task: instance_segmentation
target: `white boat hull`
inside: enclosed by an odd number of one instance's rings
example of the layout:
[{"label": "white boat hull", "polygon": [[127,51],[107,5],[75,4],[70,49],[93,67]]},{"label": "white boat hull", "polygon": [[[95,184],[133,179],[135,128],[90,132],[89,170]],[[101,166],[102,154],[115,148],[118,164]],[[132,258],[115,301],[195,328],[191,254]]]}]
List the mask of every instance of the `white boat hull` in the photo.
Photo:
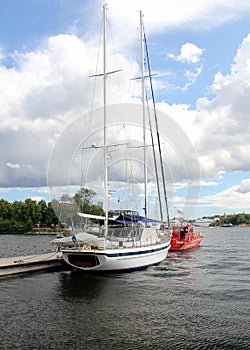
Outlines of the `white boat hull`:
[{"label": "white boat hull", "polygon": [[167,256],[170,246],[170,242],[166,242],[161,244],[138,248],[118,249],[88,250],[90,249],[80,250],[62,250],[62,258],[67,265],[74,269],[91,272],[97,271],[110,272],[125,271],[142,269],[152,265],[156,265],[165,260]]}]

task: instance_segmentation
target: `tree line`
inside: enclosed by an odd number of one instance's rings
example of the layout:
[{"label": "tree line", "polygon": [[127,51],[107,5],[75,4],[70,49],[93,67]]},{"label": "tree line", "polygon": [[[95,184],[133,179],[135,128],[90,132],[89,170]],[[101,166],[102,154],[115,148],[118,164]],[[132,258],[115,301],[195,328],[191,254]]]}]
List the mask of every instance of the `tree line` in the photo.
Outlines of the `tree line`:
[{"label": "tree line", "polygon": [[50,227],[53,225],[58,225],[59,221],[53,210],[51,203],[47,203],[43,199],[38,202],[28,198],[24,202],[20,201],[15,201],[11,203],[3,199],[0,200],[0,233],[23,233],[31,231],[35,226],[35,225],[43,227]]},{"label": "tree line", "polygon": [[237,213],[239,214],[234,214],[228,215],[224,217],[220,217],[220,220],[215,221],[210,224],[210,226],[221,226],[230,224],[235,225],[242,225],[247,224],[245,225],[250,225],[250,214],[242,213]]},{"label": "tree line", "polygon": [[24,233],[44,228],[51,228],[71,225],[72,220],[77,220],[77,212],[81,212],[90,213],[98,215],[103,215],[102,203],[95,204],[94,198],[97,194],[93,191],[82,187],[75,195],[71,196],[67,194],[61,196],[59,200],[54,199],[48,203],[44,200],[36,201],[29,198],[24,201],[25,202],[19,201],[9,202],[3,199],[0,199],[0,233]]},{"label": "tree line", "polygon": [[[75,224],[78,220],[77,213],[82,212],[97,215],[104,215],[102,207],[102,202],[95,202],[96,192],[86,188],[82,188],[72,196],[68,194],[63,194],[59,200],[54,199],[48,203],[44,200],[36,201],[28,198],[24,202],[20,201],[9,202],[3,199],[0,199],[0,233],[24,233],[36,230],[47,228],[54,231],[55,227],[60,228],[71,225],[73,220]],[[220,220],[215,221],[209,225],[211,226],[220,226],[228,224],[237,225],[250,225],[250,214],[241,213],[237,214],[228,215],[225,217],[220,217]]]}]

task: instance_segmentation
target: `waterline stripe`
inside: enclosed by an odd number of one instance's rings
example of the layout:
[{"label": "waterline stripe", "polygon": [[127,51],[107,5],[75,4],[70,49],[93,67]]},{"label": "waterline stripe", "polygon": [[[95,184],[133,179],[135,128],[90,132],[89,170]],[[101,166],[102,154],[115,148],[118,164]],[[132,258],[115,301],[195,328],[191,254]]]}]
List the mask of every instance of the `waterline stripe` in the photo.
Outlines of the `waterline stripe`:
[{"label": "waterline stripe", "polygon": [[160,248],[147,250],[145,251],[130,252],[126,253],[117,253],[103,254],[106,255],[108,257],[117,257],[124,256],[139,255],[148,254],[156,252],[167,249],[169,246],[170,248],[170,244],[169,244],[165,246]]}]

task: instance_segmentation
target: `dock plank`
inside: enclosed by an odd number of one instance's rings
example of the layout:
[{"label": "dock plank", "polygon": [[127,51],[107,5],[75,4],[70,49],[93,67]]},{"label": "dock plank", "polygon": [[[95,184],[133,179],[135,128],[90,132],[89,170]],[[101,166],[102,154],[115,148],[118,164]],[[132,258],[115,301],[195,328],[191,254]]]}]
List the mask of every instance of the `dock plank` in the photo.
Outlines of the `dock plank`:
[{"label": "dock plank", "polygon": [[21,256],[5,258],[0,258],[0,277],[8,275],[17,274],[45,269],[48,269],[61,266],[60,260],[61,256],[61,252],[50,252],[52,253],[38,254],[26,256]]}]

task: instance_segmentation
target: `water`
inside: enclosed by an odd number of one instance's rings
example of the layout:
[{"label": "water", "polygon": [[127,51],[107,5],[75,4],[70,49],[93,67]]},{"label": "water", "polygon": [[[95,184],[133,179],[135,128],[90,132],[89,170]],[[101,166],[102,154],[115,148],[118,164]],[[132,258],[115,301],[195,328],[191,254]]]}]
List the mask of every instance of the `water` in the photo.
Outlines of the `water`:
[{"label": "water", "polygon": [[[250,349],[249,291],[250,277],[249,250],[250,228],[221,228],[219,229],[202,229],[204,237],[200,248],[186,252],[170,252],[166,260],[161,265],[137,272],[104,276],[96,276],[76,274],[67,271],[34,273],[0,279],[0,326],[1,332],[0,349],[47,349],[75,349],[106,349],[155,349]],[[50,249],[48,244],[52,237],[31,236],[0,235],[0,257],[46,252]]]}]

